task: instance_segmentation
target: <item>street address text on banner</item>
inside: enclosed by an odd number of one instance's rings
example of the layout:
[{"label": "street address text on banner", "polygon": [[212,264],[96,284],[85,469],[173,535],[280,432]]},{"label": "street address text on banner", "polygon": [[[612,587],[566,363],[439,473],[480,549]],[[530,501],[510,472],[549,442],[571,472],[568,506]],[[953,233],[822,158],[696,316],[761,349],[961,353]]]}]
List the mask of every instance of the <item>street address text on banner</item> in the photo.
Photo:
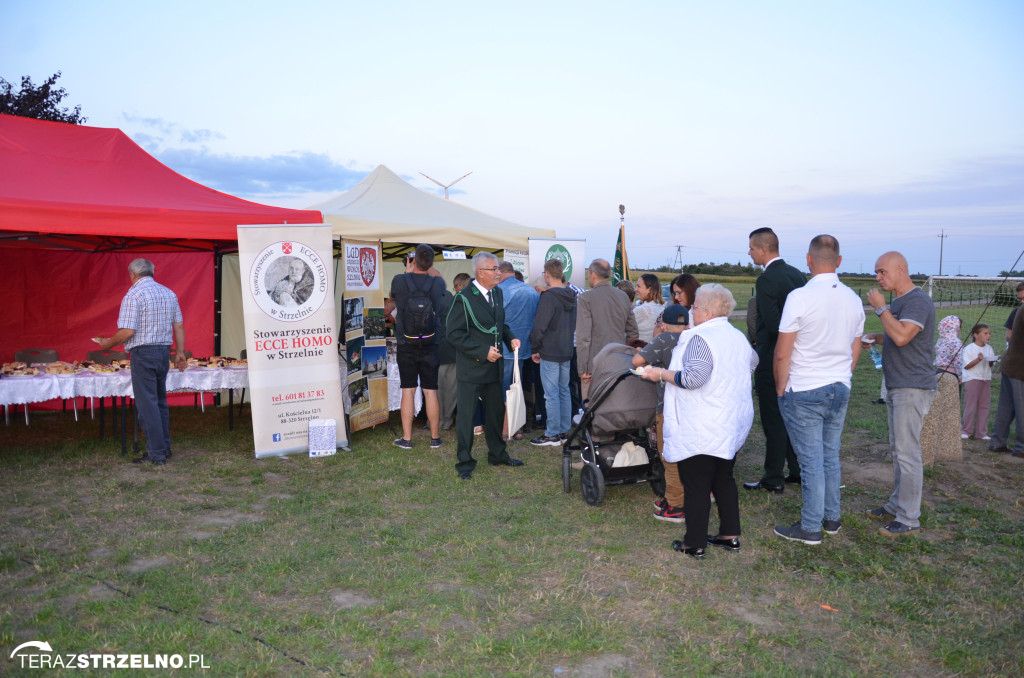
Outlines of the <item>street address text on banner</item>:
[{"label": "street address text on banner", "polygon": [[337,419],[337,442],[340,447],[347,445],[342,404],[335,315],[331,225],[269,225],[237,226],[255,453],[258,458],[308,451],[308,422],[312,419]]}]

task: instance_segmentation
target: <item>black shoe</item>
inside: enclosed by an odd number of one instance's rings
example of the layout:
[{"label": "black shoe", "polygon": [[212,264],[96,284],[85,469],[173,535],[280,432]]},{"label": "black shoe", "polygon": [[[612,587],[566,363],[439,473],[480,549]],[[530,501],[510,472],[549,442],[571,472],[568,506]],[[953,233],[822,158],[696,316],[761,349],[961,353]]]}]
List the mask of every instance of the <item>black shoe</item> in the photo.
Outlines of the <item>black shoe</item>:
[{"label": "black shoe", "polygon": [[472,479],[472,473],[469,471],[460,471],[459,474],[459,478],[462,480],[467,480]]},{"label": "black shoe", "polygon": [[784,481],[787,484],[794,484],[801,485],[802,483],[801,478],[792,474],[791,474],[785,478]]},{"label": "black shoe", "polygon": [[882,398],[878,398],[878,399],[871,401],[875,404],[886,404],[886,400]]},{"label": "black shoe", "polygon": [[133,459],[132,458],[131,463],[136,464],[151,464],[155,466],[161,466],[166,465],[166,459],[154,460],[149,457],[147,453],[141,456]]},{"label": "black shoe", "polygon": [[784,494],[785,485],[780,485],[776,486],[767,484],[762,481],[758,481],[750,483],[748,482],[742,483],[745,490],[756,490],[761,489],[778,494]]},{"label": "black shoe", "polygon": [[683,553],[697,559],[703,559],[705,556],[705,549],[702,547],[688,547],[680,540],[672,541],[672,548],[676,551]]},{"label": "black shoe", "polygon": [[729,551],[741,551],[741,546],[738,538],[723,539],[716,536],[716,537],[707,537],[707,543],[716,546],[723,548]]},{"label": "black shoe", "polygon": [[489,462],[489,465],[494,466],[498,466],[505,465],[514,467],[523,466],[524,462],[523,461],[510,457],[506,460],[501,462]]},{"label": "black shoe", "polygon": [[990,452],[999,453],[1010,453],[1010,449],[1006,446],[1002,446],[998,447],[991,447],[987,450]]}]

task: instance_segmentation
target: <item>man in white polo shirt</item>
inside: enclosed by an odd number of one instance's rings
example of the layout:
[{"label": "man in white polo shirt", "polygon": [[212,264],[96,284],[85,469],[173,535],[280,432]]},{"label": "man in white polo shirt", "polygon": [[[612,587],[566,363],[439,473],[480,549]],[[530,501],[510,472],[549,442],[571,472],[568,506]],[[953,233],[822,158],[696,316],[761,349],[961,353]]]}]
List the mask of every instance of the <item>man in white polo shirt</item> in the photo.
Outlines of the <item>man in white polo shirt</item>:
[{"label": "man in white polo shirt", "polygon": [[840,530],[840,445],[850,391],[852,373],[860,354],[865,318],[862,302],[850,288],[840,282],[835,272],[841,261],[837,239],[829,235],[818,235],[811,241],[806,261],[813,277],[805,286],[790,292],[783,309],[773,365],[777,393],[784,422],[798,459],[802,478],[802,518],[791,526],[777,526],[774,531],[783,538],[812,545],[821,543],[822,530],[832,535]]}]

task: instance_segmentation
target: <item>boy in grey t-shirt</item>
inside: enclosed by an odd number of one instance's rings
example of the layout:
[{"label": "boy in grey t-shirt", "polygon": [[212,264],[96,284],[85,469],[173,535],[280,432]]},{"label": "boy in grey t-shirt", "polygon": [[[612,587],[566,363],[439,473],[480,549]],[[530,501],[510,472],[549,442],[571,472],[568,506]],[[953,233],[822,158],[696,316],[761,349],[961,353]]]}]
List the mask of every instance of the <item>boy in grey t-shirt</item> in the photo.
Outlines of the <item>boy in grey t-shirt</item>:
[{"label": "boy in grey t-shirt", "polygon": [[[657,334],[650,343],[634,356],[633,365],[637,367],[647,365],[667,369],[671,360],[673,351],[678,342],[681,332],[688,326],[688,314],[686,308],[678,304],[670,304],[663,310],[662,318],[661,333]],[[658,510],[654,515],[656,519],[677,523],[684,522],[683,504],[684,494],[676,463],[666,462],[664,461],[666,488],[665,497],[658,501]],[[663,450],[663,384],[659,384],[659,394],[656,421],[657,436],[659,453]]]}]

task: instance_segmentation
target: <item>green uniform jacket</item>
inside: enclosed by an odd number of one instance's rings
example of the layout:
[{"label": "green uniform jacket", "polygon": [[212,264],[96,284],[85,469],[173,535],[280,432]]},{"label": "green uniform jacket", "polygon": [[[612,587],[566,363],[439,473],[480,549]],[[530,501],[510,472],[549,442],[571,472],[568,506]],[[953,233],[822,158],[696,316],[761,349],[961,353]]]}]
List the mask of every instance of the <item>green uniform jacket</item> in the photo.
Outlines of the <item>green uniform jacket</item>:
[{"label": "green uniform jacket", "polygon": [[[489,348],[496,345],[496,339],[500,332],[500,339],[511,349],[510,343],[515,337],[504,320],[503,296],[500,288],[496,287],[491,290],[493,304],[489,304],[472,280],[455,297],[446,321],[446,339],[456,351],[456,371],[458,380],[474,383],[502,382],[504,368],[502,359],[492,363],[487,360]],[[495,330],[489,333],[485,330]]]}]

